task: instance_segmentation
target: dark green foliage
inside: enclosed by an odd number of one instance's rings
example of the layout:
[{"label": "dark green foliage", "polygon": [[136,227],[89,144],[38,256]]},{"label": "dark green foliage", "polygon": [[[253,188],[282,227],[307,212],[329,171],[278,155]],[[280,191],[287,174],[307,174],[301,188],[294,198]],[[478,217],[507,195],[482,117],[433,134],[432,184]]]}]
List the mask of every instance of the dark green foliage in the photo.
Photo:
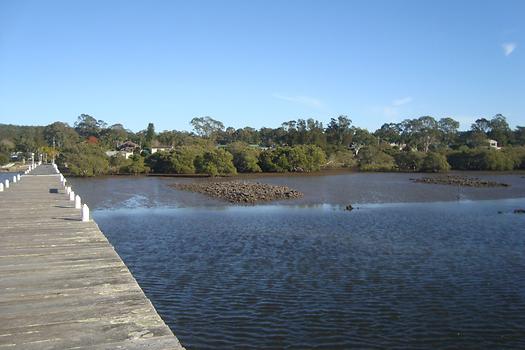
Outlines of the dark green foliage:
[{"label": "dark green foliage", "polygon": [[109,172],[112,174],[117,174],[126,173],[125,169],[131,162],[131,160],[125,158],[123,155],[118,154],[109,158]]},{"label": "dark green foliage", "polygon": [[5,153],[0,153],[0,165],[3,165],[9,162],[9,155]]},{"label": "dark green foliage", "polygon": [[146,163],[154,173],[191,174],[196,174],[195,162],[196,158],[204,153],[204,148],[197,146],[179,146],[170,152],[158,152],[150,156],[146,159]]},{"label": "dark green foliage", "polygon": [[262,170],[268,172],[309,172],[319,170],[326,161],[326,156],[323,150],[317,146],[311,145],[298,145],[300,146],[286,147],[279,147],[261,152],[259,159],[259,164]]},{"label": "dark green foliage", "polygon": [[378,147],[372,146],[366,146],[359,151],[358,156],[359,164],[359,168],[364,171],[390,171],[395,170],[395,163],[394,158],[390,155],[386,153]]},{"label": "dark green foliage", "polygon": [[146,130],[145,135],[145,141],[144,146],[148,148],[152,147],[152,143],[156,136],[155,131],[154,125],[153,123],[149,123]]},{"label": "dark green foliage", "polygon": [[476,149],[465,149],[453,152],[448,155],[448,161],[454,170],[512,170],[515,164],[512,156],[505,152],[497,150],[482,148],[478,148]]},{"label": "dark green foliage", "polygon": [[149,167],[145,165],[144,158],[141,156],[136,154],[132,156],[129,158],[130,162],[122,168],[123,172],[131,174],[136,175],[144,173],[148,173],[150,169]]},{"label": "dark green foliage", "polygon": [[57,161],[59,166],[64,169],[67,169],[72,175],[79,176],[95,176],[107,174],[109,170],[109,163],[108,158],[104,152],[96,145],[84,143],[80,143],[71,147],[71,148],[64,150],[60,155]]},{"label": "dark green foliage", "polygon": [[[332,118],[325,129],[322,123],[312,118],[286,121],[278,128],[225,128],[222,123],[209,117],[195,118],[191,121],[195,133],[174,130],[155,133],[154,123],[149,123],[147,129],[134,133],[118,123],[108,127],[105,122],[83,113],[78,118],[74,128],[62,122],[55,122],[45,127],[4,125],[0,124],[0,160],[4,161],[13,152],[21,153],[26,160],[34,152],[36,159],[43,153],[49,160],[57,153],[62,160],[70,161],[72,174],[90,176],[103,173],[142,173],[148,171],[148,166],[155,173],[195,174],[201,172],[213,174],[232,174],[227,158],[231,156],[233,166],[240,172],[268,172],[314,171],[324,167],[351,167],[358,165],[361,170],[444,171],[447,167],[443,159],[433,153],[446,154],[453,169],[478,170],[505,170],[525,168],[524,152],[521,146],[525,146],[525,128],[521,126],[511,130],[504,116],[498,114],[491,119],[481,118],[474,123],[469,131],[458,132],[459,123],[451,118],[435,119],[429,116],[405,120],[400,123],[385,124],[373,133],[353,125],[349,117],[342,115],[337,118]],[[114,151],[127,140],[141,145],[140,155],[132,159],[106,158],[104,152],[109,150]],[[151,148],[155,145],[176,147],[171,152],[151,154]],[[488,139],[495,139],[503,149],[489,149]],[[84,149],[86,140],[91,144],[89,149]],[[86,160],[86,165],[81,165],[79,159]]]},{"label": "dark green foliage", "polygon": [[101,120],[97,120],[93,117],[87,114],[81,114],[77,119],[74,125],[75,129],[80,136],[84,138],[87,138],[91,136],[99,137],[102,129],[106,128],[106,123]]},{"label": "dark green foliage", "polygon": [[509,156],[512,160],[514,164],[514,168],[517,169],[525,169],[525,146],[520,147],[507,148],[502,151]]},{"label": "dark green foliage", "polygon": [[357,165],[357,160],[354,155],[353,152],[347,149],[335,150],[329,157],[325,167],[330,168],[341,168],[339,167],[349,168],[353,167]]},{"label": "dark green foliage", "polygon": [[420,171],[425,157],[425,153],[416,151],[405,150],[395,154],[394,157],[397,167],[400,171],[411,172],[415,172]]},{"label": "dark green foliage", "polygon": [[439,153],[429,152],[425,156],[421,165],[421,170],[425,172],[445,172],[450,170],[450,166],[445,156]]},{"label": "dark green foliage", "polygon": [[223,149],[214,149],[212,150],[206,150],[202,155],[198,155],[195,159],[195,168],[198,173],[208,174],[212,176],[223,175],[233,175],[237,173],[236,169],[233,164],[233,157],[230,153]]},{"label": "dark green foliage", "polygon": [[247,144],[240,142],[236,142],[228,145],[227,149],[233,156],[233,163],[236,168],[238,172],[244,173],[251,172],[261,172],[261,169],[258,163],[258,157],[260,153],[260,150],[249,146]]}]

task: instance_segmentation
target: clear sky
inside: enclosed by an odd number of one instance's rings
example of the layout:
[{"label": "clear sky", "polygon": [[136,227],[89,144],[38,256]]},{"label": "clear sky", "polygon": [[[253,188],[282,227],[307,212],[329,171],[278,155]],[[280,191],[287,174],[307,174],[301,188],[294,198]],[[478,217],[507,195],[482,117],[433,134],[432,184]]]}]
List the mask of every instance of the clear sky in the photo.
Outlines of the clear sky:
[{"label": "clear sky", "polygon": [[211,116],[229,126],[278,127],[282,121],[312,117],[324,122],[341,114],[347,114],[356,125],[374,130],[387,122],[428,115],[438,118],[450,116],[460,121],[462,128],[468,128],[475,119],[503,113],[512,126],[525,125],[525,1],[444,1],[386,1],[228,0],[205,1],[48,1],[0,0],[0,123],[45,125],[57,120],[73,123],[82,112],[111,123],[121,123],[135,131],[145,129],[148,122],[154,122],[158,131],[168,129],[190,130],[189,120],[197,116]]}]

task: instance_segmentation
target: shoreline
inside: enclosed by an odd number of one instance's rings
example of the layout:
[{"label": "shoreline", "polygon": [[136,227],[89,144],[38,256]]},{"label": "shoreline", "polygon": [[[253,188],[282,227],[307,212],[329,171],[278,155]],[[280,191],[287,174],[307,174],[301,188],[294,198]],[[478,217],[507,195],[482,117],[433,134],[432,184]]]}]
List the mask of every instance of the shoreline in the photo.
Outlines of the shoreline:
[{"label": "shoreline", "polygon": [[486,175],[490,176],[505,175],[516,175],[525,177],[525,170],[511,170],[507,171],[487,170],[453,170],[446,172],[433,173],[425,172],[389,171],[364,171],[348,168],[337,168],[308,172],[270,172],[248,173],[239,173],[235,175],[225,175],[213,176],[206,174],[192,174],[160,173],[136,174],[107,174],[94,176],[90,177],[76,176],[63,172],[64,176],[79,178],[93,178],[116,177],[148,177],[171,178],[222,179],[230,179],[234,180],[239,179],[268,178],[293,177],[315,177],[360,174],[409,174],[431,176],[442,176],[458,174]]}]

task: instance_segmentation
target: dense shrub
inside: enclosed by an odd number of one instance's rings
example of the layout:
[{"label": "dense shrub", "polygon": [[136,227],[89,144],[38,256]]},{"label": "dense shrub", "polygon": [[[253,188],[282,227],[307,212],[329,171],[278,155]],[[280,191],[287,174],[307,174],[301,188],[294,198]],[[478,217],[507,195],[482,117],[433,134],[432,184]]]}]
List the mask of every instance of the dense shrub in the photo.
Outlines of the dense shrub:
[{"label": "dense shrub", "polygon": [[478,148],[474,149],[464,149],[460,151],[453,152],[448,155],[448,161],[452,168],[458,170],[511,170],[515,167],[515,162],[512,156],[507,152],[491,149]]},{"label": "dense shrub", "polygon": [[202,155],[198,155],[195,159],[195,168],[198,173],[208,174],[212,176],[223,175],[233,175],[237,173],[235,166],[233,164],[233,158],[232,154],[223,149],[213,149],[211,150],[206,150]]},{"label": "dense shrub", "polygon": [[425,172],[445,172],[450,170],[450,166],[445,156],[439,153],[429,152],[425,156],[421,165],[421,170]]},{"label": "dense shrub", "polygon": [[0,165],[3,165],[9,162],[10,159],[8,155],[4,153],[0,153]]},{"label": "dense shrub", "polygon": [[287,147],[278,147],[274,149],[261,152],[259,159],[259,165],[263,171],[272,172],[308,172],[320,170],[321,166],[326,162],[326,156],[323,150],[317,146],[313,145],[297,145],[299,146]]},{"label": "dense shrub", "polygon": [[232,154],[233,158],[233,163],[236,168],[238,172],[244,173],[251,172],[261,172],[261,169],[258,163],[259,159],[258,158],[260,151],[259,150],[249,146],[245,143],[241,142],[235,142],[228,145],[227,150]]},{"label": "dense shrub", "polygon": [[364,171],[391,171],[395,169],[395,164],[394,157],[391,156],[382,151],[380,148],[372,146],[368,146],[361,149],[358,154],[359,164],[359,168]]},{"label": "dense shrub", "polygon": [[59,166],[68,170],[70,174],[77,176],[96,176],[106,174],[109,172],[109,162],[108,158],[102,149],[97,144],[79,143],[63,151],[57,160]]},{"label": "dense shrub", "polygon": [[126,173],[136,175],[144,173],[148,173],[150,169],[149,167],[145,165],[144,158],[141,156],[137,154],[130,157],[128,164],[124,165],[121,170]]},{"label": "dense shrub", "polygon": [[195,162],[196,158],[204,153],[204,149],[200,146],[195,146],[180,146],[169,152],[157,152],[147,157],[146,163],[154,173],[192,174],[196,173]]},{"label": "dense shrub", "polygon": [[336,150],[328,157],[328,161],[325,166],[331,168],[337,168],[341,167],[348,168],[355,167],[357,164],[357,160],[354,155],[352,151],[348,150]]},{"label": "dense shrub", "polygon": [[406,151],[402,151],[395,154],[394,157],[397,168],[401,171],[414,172],[420,171],[425,157],[425,152],[412,151],[408,150]]}]

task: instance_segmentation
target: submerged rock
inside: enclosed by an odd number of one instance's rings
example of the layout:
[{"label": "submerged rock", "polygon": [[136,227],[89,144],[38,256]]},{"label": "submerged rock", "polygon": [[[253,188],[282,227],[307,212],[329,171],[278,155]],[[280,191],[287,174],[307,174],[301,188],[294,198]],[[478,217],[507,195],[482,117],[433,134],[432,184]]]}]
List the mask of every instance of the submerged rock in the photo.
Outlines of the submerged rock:
[{"label": "submerged rock", "polygon": [[525,209],[521,208],[517,208],[519,209],[515,209],[513,212],[516,214],[525,214]]},{"label": "submerged rock", "polygon": [[348,204],[345,208],[345,210],[350,211],[351,211],[355,208],[350,204]]},{"label": "submerged rock", "polygon": [[449,176],[426,177],[411,179],[413,181],[418,183],[435,184],[471,187],[507,187],[511,185],[504,183],[500,183],[492,181],[476,178],[463,176],[459,176],[447,175]]},{"label": "submerged rock", "polygon": [[221,182],[201,182],[170,185],[176,189],[199,193],[224,200],[233,203],[240,203],[253,204],[259,202],[265,202],[274,200],[289,199],[295,199],[300,198],[304,195],[297,190],[291,189],[285,186],[272,185],[268,184],[236,181],[225,181]]}]

